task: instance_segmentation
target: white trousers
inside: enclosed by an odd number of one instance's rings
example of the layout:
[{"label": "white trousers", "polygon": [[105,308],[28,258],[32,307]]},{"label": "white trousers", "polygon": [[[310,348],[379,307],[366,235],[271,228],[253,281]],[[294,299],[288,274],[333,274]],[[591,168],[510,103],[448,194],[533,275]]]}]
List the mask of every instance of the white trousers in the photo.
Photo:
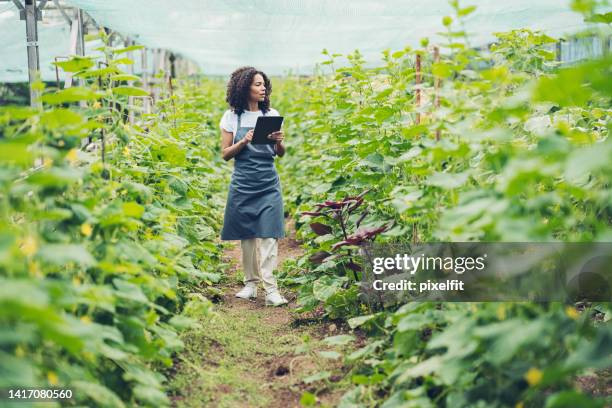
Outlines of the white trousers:
[{"label": "white trousers", "polygon": [[273,271],[277,264],[278,246],[278,240],[275,238],[253,238],[249,239],[241,240],[242,261],[244,273],[244,284],[251,283],[258,285],[260,281],[263,281],[263,285],[267,294],[277,289],[277,283]]}]

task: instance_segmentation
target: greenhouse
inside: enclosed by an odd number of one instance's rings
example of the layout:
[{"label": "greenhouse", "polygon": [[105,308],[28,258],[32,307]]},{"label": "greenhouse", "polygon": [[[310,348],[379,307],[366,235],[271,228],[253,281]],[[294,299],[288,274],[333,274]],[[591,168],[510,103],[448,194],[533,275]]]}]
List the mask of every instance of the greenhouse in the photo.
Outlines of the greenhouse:
[{"label": "greenhouse", "polygon": [[312,1],[0,0],[0,407],[506,407],[588,408],[612,406],[612,199],[611,84],[612,8],[607,0],[516,0]]}]

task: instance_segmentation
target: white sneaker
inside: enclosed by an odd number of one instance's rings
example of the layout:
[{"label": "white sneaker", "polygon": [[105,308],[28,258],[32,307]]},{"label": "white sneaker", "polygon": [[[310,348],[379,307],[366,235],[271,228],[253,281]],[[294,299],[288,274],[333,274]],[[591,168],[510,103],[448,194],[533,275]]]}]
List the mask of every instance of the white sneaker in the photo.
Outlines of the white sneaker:
[{"label": "white sneaker", "polygon": [[257,296],[257,288],[256,284],[248,283],[238,292],[237,292],[235,296],[243,299],[247,299],[256,298]]},{"label": "white sneaker", "polygon": [[268,306],[278,306],[289,303],[288,302],[288,300],[283,297],[278,290],[276,290],[268,294],[266,294],[265,301],[265,305]]}]

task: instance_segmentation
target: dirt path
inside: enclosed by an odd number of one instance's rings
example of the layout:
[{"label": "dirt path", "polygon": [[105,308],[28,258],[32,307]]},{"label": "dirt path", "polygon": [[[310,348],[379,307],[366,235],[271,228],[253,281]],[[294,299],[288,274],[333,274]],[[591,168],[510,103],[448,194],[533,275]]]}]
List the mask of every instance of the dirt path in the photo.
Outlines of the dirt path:
[{"label": "dirt path", "polygon": [[[339,334],[333,324],[329,325],[313,319],[314,323],[304,324],[305,319],[294,312],[296,295],[292,291],[281,288],[282,292],[289,301],[289,305],[278,307],[265,307],[263,287],[259,289],[256,301],[248,301],[237,298],[233,295],[242,287],[242,273],[239,266],[240,254],[239,243],[225,251],[225,262],[230,264],[223,283],[218,287],[223,292],[213,314],[201,318],[202,328],[188,333],[182,338],[187,347],[179,357],[171,387],[177,395],[173,397],[174,407],[254,407],[279,408],[300,407],[300,399],[305,391],[317,395],[318,407],[335,407],[349,383],[343,374],[347,371],[340,359],[325,358],[318,352],[331,349],[321,343],[321,339],[327,336]],[[292,259],[302,254],[301,248],[292,236],[279,241],[279,269],[285,259]],[[322,372],[330,372],[331,376],[326,380],[317,381],[308,377]]]}]

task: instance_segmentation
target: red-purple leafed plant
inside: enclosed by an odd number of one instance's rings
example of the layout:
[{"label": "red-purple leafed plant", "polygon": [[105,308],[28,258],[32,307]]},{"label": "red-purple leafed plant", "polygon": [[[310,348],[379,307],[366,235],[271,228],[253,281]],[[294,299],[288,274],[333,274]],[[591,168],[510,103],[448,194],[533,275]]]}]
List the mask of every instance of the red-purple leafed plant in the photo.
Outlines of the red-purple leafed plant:
[{"label": "red-purple leafed plant", "polygon": [[352,270],[355,280],[358,280],[357,272],[361,271],[362,267],[353,260],[351,248],[342,248],[346,246],[358,246],[368,241],[374,240],[377,235],[387,230],[391,225],[388,223],[372,227],[359,229],[359,227],[368,213],[368,208],[363,209],[357,221],[351,226],[349,220],[350,216],[358,210],[364,202],[364,196],[371,190],[366,190],[356,196],[349,196],[339,201],[326,201],[315,205],[317,211],[306,211],[301,213],[301,215],[315,216],[323,216],[329,219],[332,225],[319,222],[314,222],[310,224],[311,229],[318,235],[324,235],[334,233],[334,224],[341,233],[342,238],[331,247],[335,254],[330,253],[326,251],[320,251],[313,254],[309,259],[311,262],[319,264],[327,259],[346,258],[345,266]]}]

